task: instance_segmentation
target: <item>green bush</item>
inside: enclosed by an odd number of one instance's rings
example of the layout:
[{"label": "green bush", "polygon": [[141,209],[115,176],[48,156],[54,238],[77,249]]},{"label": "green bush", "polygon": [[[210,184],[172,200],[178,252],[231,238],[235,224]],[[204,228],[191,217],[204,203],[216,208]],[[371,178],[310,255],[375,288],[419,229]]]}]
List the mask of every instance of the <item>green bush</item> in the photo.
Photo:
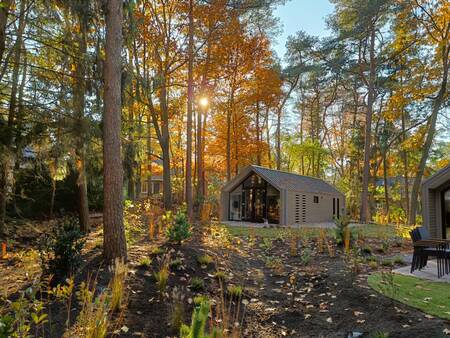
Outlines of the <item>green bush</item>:
[{"label": "green bush", "polygon": [[64,218],[57,223],[52,232],[41,237],[39,241],[39,252],[42,270],[47,274],[51,274],[55,276],[55,281],[59,281],[68,275],[73,273],[77,270],[81,263],[81,251],[84,245],[85,241],[82,233],[79,229],[78,220],[75,218]]},{"label": "green bush", "polygon": [[175,216],[172,224],[167,228],[166,233],[170,241],[174,242],[180,245],[183,240],[190,238],[192,234],[190,230],[191,226],[188,221],[186,214],[182,212],[178,212]]}]

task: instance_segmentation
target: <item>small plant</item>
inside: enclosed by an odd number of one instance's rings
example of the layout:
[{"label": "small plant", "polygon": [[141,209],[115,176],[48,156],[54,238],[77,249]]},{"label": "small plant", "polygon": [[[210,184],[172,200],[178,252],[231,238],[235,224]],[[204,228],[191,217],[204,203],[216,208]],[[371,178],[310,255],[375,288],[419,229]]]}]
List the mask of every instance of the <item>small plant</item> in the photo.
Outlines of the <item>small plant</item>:
[{"label": "small plant", "polygon": [[240,286],[233,285],[229,285],[227,288],[227,292],[230,298],[236,299],[240,299],[242,295],[243,291],[242,287]]},{"label": "small plant", "polygon": [[273,270],[276,274],[281,275],[284,271],[284,266],[282,261],[279,257],[275,257],[267,256],[265,259],[265,263],[267,267]]},{"label": "small plant", "polygon": [[256,233],[254,228],[252,227],[251,226],[248,230],[249,235],[248,236],[248,244],[250,248],[253,248],[256,242]]},{"label": "small plant", "polygon": [[304,248],[302,252],[300,258],[302,264],[306,266],[307,265],[308,265],[311,260],[311,249],[307,248]]},{"label": "small plant", "polygon": [[335,229],[335,233],[336,243],[339,245],[344,245],[345,243],[346,235],[349,242],[349,244],[352,239],[352,233],[349,228],[350,221],[348,217],[343,217],[339,218],[336,218],[335,221],[336,228]]},{"label": "small plant", "polygon": [[376,269],[378,268],[378,264],[377,261],[369,261],[368,264],[371,269]]},{"label": "small plant", "polygon": [[335,249],[333,243],[332,243],[329,241],[327,241],[327,249],[329,257],[331,258],[335,257],[336,253],[335,254]]},{"label": "small plant", "polygon": [[190,282],[190,289],[195,292],[202,291],[200,290],[204,290],[205,287],[203,279],[202,279],[198,277],[193,277]]},{"label": "small plant", "polygon": [[390,267],[394,266],[394,261],[391,259],[384,259],[383,261],[382,259],[381,265],[386,267]]},{"label": "small plant", "polygon": [[204,338],[209,337],[205,333],[206,324],[207,322],[210,310],[210,305],[208,301],[204,301],[198,306],[196,306],[192,315],[192,321],[190,326],[185,325],[183,324],[180,329],[180,338]]},{"label": "small plant", "polygon": [[208,297],[204,295],[198,295],[193,298],[193,303],[197,306],[199,306],[202,302],[207,301],[208,301]]},{"label": "small plant", "polygon": [[158,257],[159,266],[159,270],[156,272],[154,274],[155,279],[161,296],[163,296],[167,285],[170,272],[169,271],[169,266],[170,256],[171,255],[167,254],[162,257]]},{"label": "small plant", "polygon": [[123,261],[117,258],[112,269],[113,269],[113,276],[110,282],[111,297],[110,304],[110,311],[114,312],[118,311],[122,306],[125,290],[125,282],[128,271],[127,266]]},{"label": "small plant", "polygon": [[359,251],[355,248],[349,252],[345,255],[345,261],[347,268],[349,271],[351,275],[352,279],[353,279],[360,273],[362,269],[362,265],[364,261],[364,259],[359,255]]},{"label": "small plant", "polygon": [[368,255],[372,255],[372,248],[370,246],[366,245],[362,247],[361,252],[364,254]]},{"label": "small plant", "polygon": [[80,336],[86,338],[104,338],[107,334],[111,319],[110,304],[110,296],[106,290],[102,292],[97,296],[95,298],[96,281],[91,282],[89,277],[87,282],[83,281],[77,294],[78,299],[81,305],[81,310],[75,325],[71,330],[76,331],[68,333],[68,336]]},{"label": "small plant", "polygon": [[181,258],[177,258],[173,260],[169,263],[170,268],[174,270],[179,270],[182,266],[182,262]]},{"label": "small plant", "polygon": [[191,226],[188,221],[186,214],[180,211],[175,215],[175,216],[172,224],[167,228],[166,233],[170,241],[177,243],[179,245],[181,245],[182,241],[190,238],[192,234],[190,230]]},{"label": "small plant", "polygon": [[210,264],[212,263],[213,259],[211,256],[205,254],[197,257],[197,261],[202,267],[206,267]]},{"label": "small plant", "polygon": [[381,331],[376,331],[375,333],[370,336],[370,338],[389,338],[389,334]]},{"label": "small plant", "polygon": [[9,307],[7,308],[8,312],[4,313],[2,308],[2,313],[0,316],[0,337],[32,337],[32,329],[34,329],[34,336],[38,337],[43,336],[44,330],[43,326],[48,320],[48,316],[45,312],[44,301],[38,298],[42,293],[46,285],[44,282],[33,282],[32,286],[28,287],[25,291],[20,291],[19,297],[13,301],[8,301]]},{"label": "small plant", "polygon": [[325,229],[321,229],[319,233],[318,242],[317,240],[318,251],[319,253],[323,253],[324,251],[324,245],[326,241],[326,233]]},{"label": "small plant", "polygon": [[185,312],[185,306],[184,302],[185,294],[185,290],[174,287],[171,295],[172,301],[170,317],[170,323],[173,328],[178,331],[182,325]]},{"label": "small plant", "polygon": [[394,259],[394,264],[400,265],[404,265],[405,263],[403,257],[399,256],[396,256]]},{"label": "small plant", "polygon": [[151,253],[154,255],[159,255],[164,253],[166,251],[161,247],[156,247],[152,249]]},{"label": "small plant", "polygon": [[380,288],[382,292],[383,293],[387,295],[392,299],[398,294],[398,286],[395,282],[395,274],[391,271],[382,271],[381,274],[381,279],[379,285]]},{"label": "small plant", "polygon": [[220,281],[224,281],[226,279],[226,275],[224,271],[216,271],[214,275],[216,279],[217,278]]},{"label": "small plant", "polygon": [[272,239],[265,237],[264,236],[263,241],[260,245],[260,247],[266,251],[270,251],[273,247],[273,243]]},{"label": "small plant", "polygon": [[14,325],[14,319],[12,316],[8,315],[4,315],[0,316],[0,337],[11,337],[14,332],[13,323]]},{"label": "small plant", "polygon": [[138,265],[140,267],[146,268],[150,267],[152,263],[152,259],[148,257],[143,257],[139,260]]},{"label": "small plant", "polygon": [[41,261],[41,266],[44,273],[55,276],[53,280],[56,282],[63,280],[67,275],[75,272],[81,263],[81,251],[85,243],[83,235],[79,229],[78,220],[74,218],[66,218],[58,222],[51,233],[40,238],[39,245],[39,254]]},{"label": "small plant", "polygon": [[49,293],[53,294],[58,299],[63,301],[65,305],[67,314],[66,323],[66,329],[68,329],[70,325],[71,314],[72,308],[72,296],[74,289],[74,280],[73,278],[69,278],[66,280],[66,284],[60,285],[62,284],[59,284],[50,291]]}]

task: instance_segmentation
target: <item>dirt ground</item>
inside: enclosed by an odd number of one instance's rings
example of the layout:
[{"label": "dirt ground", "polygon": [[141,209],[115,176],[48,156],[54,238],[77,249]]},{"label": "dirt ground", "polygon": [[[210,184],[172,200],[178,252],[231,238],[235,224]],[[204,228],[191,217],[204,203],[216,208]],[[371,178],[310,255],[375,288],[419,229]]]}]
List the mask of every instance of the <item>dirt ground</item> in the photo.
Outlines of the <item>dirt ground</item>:
[{"label": "dirt ground", "polygon": [[[369,337],[378,331],[389,333],[389,337],[442,337],[444,328],[449,327],[449,323],[440,319],[426,317],[423,313],[400,303],[394,302],[369,288],[366,281],[370,269],[366,266],[361,267],[362,271],[356,276],[349,272],[343,259],[338,255],[331,259],[327,253],[318,253],[313,240],[307,244],[313,248],[310,261],[306,266],[298,256],[291,258],[286,240],[274,240],[272,249],[262,248],[262,239],[256,238],[251,247],[245,239],[233,240],[228,246],[210,245],[213,241],[203,240],[198,234],[195,239],[188,242],[179,247],[168,246],[174,256],[183,258],[183,265],[181,270],[172,271],[169,280],[169,288],[185,286],[188,300],[196,295],[189,290],[189,280],[195,276],[204,279],[206,287],[202,294],[206,294],[211,298],[220,298],[220,286],[214,275],[215,270],[226,271],[228,284],[240,285],[244,286],[244,297],[248,302],[245,311],[241,333],[242,337],[347,337],[358,336]],[[168,298],[160,301],[151,270],[137,268],[130,278],[130,297],[124,325],[130,330],[124,336],[160,337],[175,336],[176,332],[168,325],[171,307]],[[200,266],[195,258],[206,253],[215,258],[216,263],[210,265],[205,269]],[[268,268],[265,263],[265,257],[280,257],[282,270]],[[137,260],[150,252],[145,248],[141,247],[131,253],[132,260]],[[396,247],[385,253],[386,257],[410,248]],[[188,306],[184,322],[189,323],[192,306]],[[155,265],[157,255],[149,254]],[[154,265],[153,270],[158,268]]]},{"label": "dirt ground", "polygon": [[[175,287],[183,293],[183,322],[190,324],[194,297],[203,294],[215,302],[226,296],[227,285],[236,285],[244,287],[237,318],[240,337],[371,337],[378,331],[388,333],[390,338],[401,337],[444,337],[444,329],[450,329],[450,322],[437,318],[433,318],[415,309],[389,299],[377,293],[368,287],[366,280],[369,273],[384,268],[380,266],[371,268],[365,263],[359,264],[357,272],[349,270],[349,265],[337,247],[335,257],[330,257],[328,250],[319,250],[317,239],[300,241],[296,257],[291,255],[289,238],[279,238],[269,242],[257,236],[249,238],[233,237],[227,234],[224,228],[206,227],[180,246],[167,243],[164,238],[151,241],[143,238],[129,247],[129,273],[127,291],[127,305],[111,330],[111,336],[130,337],[177,337],[179,331],[170,324],[174,306],[173,291]],[[84,254],[84,266],[76,279],[78,283],[92,273],[96,273],[99,288],[106,287],[109,276],[108,269],[102,265],[100,240],[102,235],[97,231],[90,235]],[[24,273],[23,269],[17,269],[16,260],[0,262],[2,293],[11,298],[30,283],[32,276],[22,278],[13,286],[14,274]],[[179,265],[171,268],[166,292],[161,294],[158,290],[153,273],[158,270],[159,260],[165,255],[170,255],[170,261],[178,259]],[[376,252],[383,245],[380,240],[367,239],[364,245],[372,247],[378,260],[411,250],[408,244],[393,246],[384,252]],[[66,316],[61,304],[53,303],[49,307],[53,315],[52,337],[62,336]],[[204,290],[191,290],[190,283],[195,276],[204,280]],[[206,254],[213,258],[213,262],[204,267],[198,263],[198,257]],[[225,279],[223,286],[215,276],[216,271],[224,271]],[[143,257],[151,258],[151,266],[141,266]],[[237,309],[236,301],[229,300],[230,309]],[[71,318],[76,318],[77,309],[75,304]]]}]

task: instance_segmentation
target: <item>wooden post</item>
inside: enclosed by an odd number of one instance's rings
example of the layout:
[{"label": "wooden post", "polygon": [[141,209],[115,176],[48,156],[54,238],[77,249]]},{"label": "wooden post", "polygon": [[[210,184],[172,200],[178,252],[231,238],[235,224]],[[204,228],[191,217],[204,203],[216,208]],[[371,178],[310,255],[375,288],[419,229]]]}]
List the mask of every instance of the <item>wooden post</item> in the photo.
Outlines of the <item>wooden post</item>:
[{"label": "wooden post", "polygon": [[6,242],[2,242],[1,247],[2,245],[2,259],[6,259],[7,257],[7,246]]}]

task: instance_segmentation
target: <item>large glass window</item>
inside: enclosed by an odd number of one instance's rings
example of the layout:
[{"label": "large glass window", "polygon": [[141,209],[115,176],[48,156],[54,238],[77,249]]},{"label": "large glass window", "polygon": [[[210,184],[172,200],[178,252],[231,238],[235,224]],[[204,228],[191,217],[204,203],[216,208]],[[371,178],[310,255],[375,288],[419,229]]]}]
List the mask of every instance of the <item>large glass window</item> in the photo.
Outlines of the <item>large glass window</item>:
[{"label": "large glass window", "polygon": [[[261,177],[253,173],[243,181],[242,185],[238,187],[230,193],[230,212],[229,216],[230,220],[237,220],[237,218],[245,221],[262,223],[266,221],[270,223],[279,224],[280,192],[267,182]],[[240,210],[237,210],[237,202],[239,199]],[[235,196],[240,195],[240,199]]]}]

